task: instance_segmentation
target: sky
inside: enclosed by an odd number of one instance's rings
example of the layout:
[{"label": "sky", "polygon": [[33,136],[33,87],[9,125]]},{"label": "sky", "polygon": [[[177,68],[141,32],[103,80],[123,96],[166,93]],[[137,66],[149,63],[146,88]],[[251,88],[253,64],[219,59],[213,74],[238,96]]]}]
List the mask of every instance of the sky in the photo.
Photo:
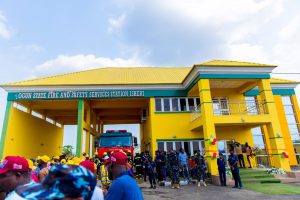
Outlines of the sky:
[{"label": "sky", "polygon": [[[21,0],[0,0],[0,84],[39,77],[71,72],[100,67],[127,66],[187,66],[213,59],[223,59],[247,61],[279,65],[273,72],[282,73],[300,73],[300,0],[184,0],[144,0],[91,0],[87,1],[73,0],[53,0],[49,1]],[[7,94],[1,88],[0,93],[0,122],[2,125],[4,114]],[[274,74],[273,77],[285,78],[300,81],[300,74]],[[300,88],[298,85],[297,93],[300,100]]]}]

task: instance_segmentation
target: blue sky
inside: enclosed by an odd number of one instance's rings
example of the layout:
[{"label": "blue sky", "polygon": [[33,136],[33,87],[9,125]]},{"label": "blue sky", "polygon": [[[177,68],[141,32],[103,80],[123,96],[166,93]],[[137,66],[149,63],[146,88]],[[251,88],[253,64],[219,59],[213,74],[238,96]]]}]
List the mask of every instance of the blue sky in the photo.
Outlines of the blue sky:
[{"label": "blue sky", "polygon": [[[275,72],[300,72],[299,64],[300,60],[300,1],[294,0],[185,0],[154,0],[150,1],[134,0],[114,0],[110,1],[98,0],[82,1],[76,0],[52,1],[16,0],[1,0],[0,5],[0,82],[4,83],[44,76],[106,66],[187,66],[207,60],[214,59],[227,59],[276,64],[280,67]],[[0,122],[2,125],[5,107],[6,93],[1,89],[0,96]],[[300,81],[299,75],[276,75],[276,77],[287,78]],[[299,86],[297,91],[299,95]]]}]

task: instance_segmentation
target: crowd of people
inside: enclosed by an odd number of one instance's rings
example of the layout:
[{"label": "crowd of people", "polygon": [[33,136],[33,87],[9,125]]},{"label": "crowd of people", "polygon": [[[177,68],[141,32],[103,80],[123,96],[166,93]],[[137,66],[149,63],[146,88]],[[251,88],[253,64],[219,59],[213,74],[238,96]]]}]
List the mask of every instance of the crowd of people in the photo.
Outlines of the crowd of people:
[{"label": "crowd of people", "polygon": [[[112,200],[123,199],[138,200],[143,199],[142,192],[134,179],[142,179],[146,182],[148,177],[150,188],[156,189],[158,184],[167,186],[169,182],[173,189],[179,189],[181,184],[190,184],[195,178],[198,187],[202,186],[207,187],[206,183],[208,168],[205,158],[199,151],[195,151],[193,156],[190,156],[181,148],[178,152],[171,150],[167,152],[156,151],[153,159],[148,151],[137,153],[133,159],[130,149],[125,152],[121,150],[113,152],[104,153],[102,158],[99,158],[97,151],[92,158],[84,152],[82,157],[73,157],[69,158],[64,155],[52,157],[51,159],[46,155],[38,157],[35,159],[28,159],[18,156],[7,156],[4,160],[0,162],[0,200],[5,199],[13,200],[24,199],[83,199]],[[217,161],[221,186],[226,186],[226,170],[227,160],[235,182],[235,188],[242,188],[242,183],[239,174],[239,163],[240,167],[244,167],[244,160],[240,157],[238,147],[236,150],[236,156],[232,147],[228,160],[220,153]],[[101,188],[97,186],[97,180],[101,181]]]},{"label": "crowd of people", "polygon": [[[86,153],[80,158],[76,157],[68,158],[64,155],[60,156],[56,156],[51,159],[46,155],[39,157],[34,160],[27,159],[19,156],[7,156],[0,164],[0,200],[5,199],[11,200],[32,199],[64,199],[68,200],[72,199],[79,200],[116,200],[120,199],[129,200],[142,200],[143,196],[141,191],[133,177],[129,160],[125,152],[117,151],[105,156],[105,159],[99,159],[95,152],[95,157],[89,157]],[[97,186],[98,172],[104,187],[101,188]],[[100,170],[107,172],[105,173],[99,172]]]}]

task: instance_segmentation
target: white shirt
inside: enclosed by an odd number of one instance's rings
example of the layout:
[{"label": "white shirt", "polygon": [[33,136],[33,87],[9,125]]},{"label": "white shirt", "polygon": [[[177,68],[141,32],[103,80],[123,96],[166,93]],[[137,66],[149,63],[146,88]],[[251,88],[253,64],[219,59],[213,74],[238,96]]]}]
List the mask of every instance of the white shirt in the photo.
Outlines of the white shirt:
[{"label": "white shirt", "polygon": [[96,186],[93,193],[91,200],[104,200],[103,190]]}]

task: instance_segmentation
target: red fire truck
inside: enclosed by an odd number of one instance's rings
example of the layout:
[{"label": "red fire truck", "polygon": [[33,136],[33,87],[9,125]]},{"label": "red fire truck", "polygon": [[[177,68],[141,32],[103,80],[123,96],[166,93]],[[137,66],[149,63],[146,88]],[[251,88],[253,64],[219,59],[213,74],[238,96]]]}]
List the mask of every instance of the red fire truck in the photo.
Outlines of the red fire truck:
[{"label": "red fire truck", "polygon": [[134,147],[137,147],[137,138],[131,135],[133,134],[124,130],[107,130],[106,132],[101,134],[100,137],[96,138],[95,142],[95,146],[97,150],[99,158],[103,158],[105,152],[109,153],[113,151],[119,150],[123,150],[125,152],[129,150],[130,150],[132,158],[134,155]]}]

